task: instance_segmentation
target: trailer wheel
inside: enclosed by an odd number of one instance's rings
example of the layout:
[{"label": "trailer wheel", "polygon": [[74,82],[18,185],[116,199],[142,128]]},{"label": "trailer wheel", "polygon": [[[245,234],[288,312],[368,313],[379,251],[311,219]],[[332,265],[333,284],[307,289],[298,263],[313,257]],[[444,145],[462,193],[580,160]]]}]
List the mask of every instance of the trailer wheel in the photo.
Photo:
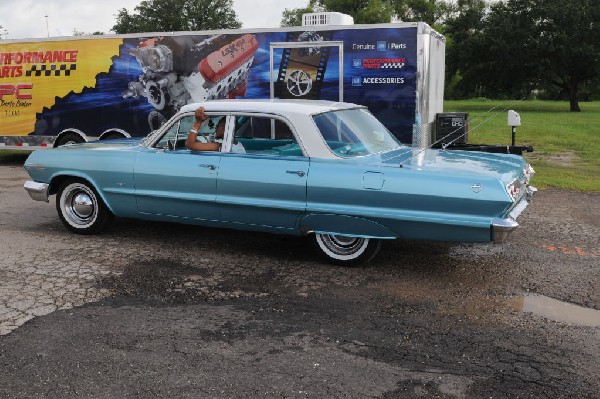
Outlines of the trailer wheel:
[{"label": "trailer wheel", "polygon": [[314,240],[317,248],[325,258],[329,262],[337,265],[350,266],[360,265],[369,261],[378,253],[381,247],[381,241],[377,239],[372,239],[368,238],[343,236],[315,233]]},{"label": "trailer wheel", "polygon": [[113,216],[93,187],[86,180],[73,178],[63,182],[59,188],[56,199],[56,208],[60,219],[65,226],[71,231],[78,234],[96,234],[102,231]]},{"label": "trailer wheel", "polygon": [[101,138],[102,140],[121,139],[126,137],[126,136],[120,133],[116,132],[111,132],[107,134],[106,134]]},{"label": "trailer wheel", "polygon": [[55,147],[56,147],[68,144],[76,144],[81,143],[85,141],[82,137],[75,133],[69,133],[62,135],[55,143]]}]

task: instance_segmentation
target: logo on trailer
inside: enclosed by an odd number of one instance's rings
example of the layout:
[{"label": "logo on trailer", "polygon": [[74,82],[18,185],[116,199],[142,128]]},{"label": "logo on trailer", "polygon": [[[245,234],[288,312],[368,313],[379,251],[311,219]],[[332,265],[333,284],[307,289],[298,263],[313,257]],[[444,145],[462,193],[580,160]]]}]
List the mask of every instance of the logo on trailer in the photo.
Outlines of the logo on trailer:
[{"label": "logo on trailer", "polygon": [[17,99],[21,100],[32,99],[32,94],[27,91],[32,89],[33,85],[31,84],[21,84],[17,85],[7,84],[0,84],[0,99],[4,99],[4,96],[14,95]]},{"label": "logo on trailer", "polygon": [[26,76],[64,76],[70,76],[72,71],[76,71],[76,64],[62,64],[58,65],[54,64],[50,65],[43,64],[41,65],[32,65],[30,70],[26,71]]},{"label": "logo on trailer", "polygon": [[406,58],[369,58],[362,60],[362,68],[367,69],[403,69],[406,63]]},{"label": "logo on trailer", "polygon": [[291,72],[287,80],[287,88],[289,92],[293,95],[298,97],[303,96],[307,94],[311,91],[312,87],[312,81],[311,77],[307,72],[300,70],[296,70]]},{"label": "logo on trailer", "polygon": [[359,86],[377,84],[405,84],[405,77],[374,77],[366,76],[368,77],[358,76],[352,76],[352,86]]}]

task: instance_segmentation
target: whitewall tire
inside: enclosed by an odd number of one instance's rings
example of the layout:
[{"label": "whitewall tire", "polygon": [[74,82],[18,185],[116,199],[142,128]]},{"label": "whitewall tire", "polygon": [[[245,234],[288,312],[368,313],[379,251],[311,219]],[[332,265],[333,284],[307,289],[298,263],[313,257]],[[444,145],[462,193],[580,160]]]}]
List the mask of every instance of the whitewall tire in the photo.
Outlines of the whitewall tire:
[{"label": "whitewall tire", "polygon": [[377,239],[344,236],[315,233],[314,238],[317,247],[329,262],[334,264],[352,266],[368,262],[378,253],[381,247],[381,241]]},{"label": "whitewall tire", "polygon": [[80,234],[95,234],[101,232],[113,216],[100,197],[89,183],[81,179],[69,179],[61,184],[57,193],[56,206],[59,217],[64,225],[73,232]]}]

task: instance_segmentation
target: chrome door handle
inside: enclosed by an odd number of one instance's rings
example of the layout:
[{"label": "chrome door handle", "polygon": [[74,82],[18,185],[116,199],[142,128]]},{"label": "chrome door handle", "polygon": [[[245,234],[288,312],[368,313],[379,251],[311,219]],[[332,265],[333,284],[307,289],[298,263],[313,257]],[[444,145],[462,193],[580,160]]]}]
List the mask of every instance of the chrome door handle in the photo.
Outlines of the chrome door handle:
[{"label": "chrome door handle", "polygon": [[199,167],[202,167],[207,168],[212,171],[216,169],[216,166],[211,164],[200,164]]},{"label": "chrome door handle", "polygon": [[287,170],[286,173],[293,174],[295,174],[299,176],[299,177],[303,177],[305,174],[305,172],[303,171],[299,171]]}]

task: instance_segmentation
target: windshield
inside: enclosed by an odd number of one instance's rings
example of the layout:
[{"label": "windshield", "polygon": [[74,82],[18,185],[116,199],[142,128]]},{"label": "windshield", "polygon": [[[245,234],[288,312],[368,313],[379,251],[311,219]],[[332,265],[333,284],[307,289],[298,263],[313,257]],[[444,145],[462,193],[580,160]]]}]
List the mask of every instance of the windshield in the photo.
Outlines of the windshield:
[{"label": "windshield", "polygon": [[368,155],[398,148],[400,144],[397,140],[367,109],[355,109],[328,112],[312,116],[325,142],[335,154],[345,157],[351,157]]}]

